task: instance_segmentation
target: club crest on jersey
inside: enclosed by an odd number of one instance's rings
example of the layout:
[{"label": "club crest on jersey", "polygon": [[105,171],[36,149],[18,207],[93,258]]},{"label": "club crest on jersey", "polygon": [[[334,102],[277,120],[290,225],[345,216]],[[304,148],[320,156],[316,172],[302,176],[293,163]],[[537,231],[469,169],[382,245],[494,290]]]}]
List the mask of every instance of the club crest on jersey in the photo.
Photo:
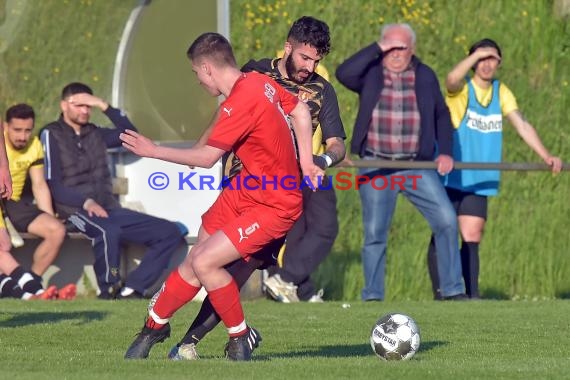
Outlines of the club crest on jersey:
[{"label": "club crest on jersey", "polygon": [[298,96],[298,99],[305,103],[315,98],[315,94],[313,92],[302,89],[300,89],[297,96]]},{"label": "club crest on jersey", "polygon": [[260,228],[259,223],[255,222],[244,230],[240,227],[237,228],[240,238],[239,243],[241,243],[244,239],[248,239],[249,235],[253,234],[256,230]]}]

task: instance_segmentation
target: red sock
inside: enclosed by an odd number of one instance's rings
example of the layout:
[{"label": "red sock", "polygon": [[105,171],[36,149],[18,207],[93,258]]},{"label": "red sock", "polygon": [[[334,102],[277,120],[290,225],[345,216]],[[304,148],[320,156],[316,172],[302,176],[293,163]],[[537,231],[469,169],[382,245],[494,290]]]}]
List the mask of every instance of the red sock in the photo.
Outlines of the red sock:
[{"label": "red sock", "polygon": [[226,327],[230,336],[232,337],[241,335],[248,330],[245,322],[243,310],[240,301],[239,289],[233,277],[232,280],[226,285],[208,292],[209,299],[213,307],[222,320]]},{"label": "red sock", "polygon": [[159,329],[165,325],[170,317],[179,309],[194,298],[199,291],[201,287],[195,287],[184,280],[181,276],[177,268],[170,274],[165,282],[161,291],[152,307],[149,311],[150,315],[147,320],[146,326],[155,329]]}]

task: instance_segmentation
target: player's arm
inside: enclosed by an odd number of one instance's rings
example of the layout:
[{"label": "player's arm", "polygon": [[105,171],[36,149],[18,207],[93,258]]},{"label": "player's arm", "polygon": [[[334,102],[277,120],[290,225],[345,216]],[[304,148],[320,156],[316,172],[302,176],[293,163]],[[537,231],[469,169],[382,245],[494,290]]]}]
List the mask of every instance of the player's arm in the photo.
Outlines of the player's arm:
[{"label": "player's arm", "polygon": [[[318,160],[321,164],[314,162],[323,169],[337,165],[344,160],[346,153],[346,149],[344,141],[346,136],[340,115],[336,94],[331,85],[327,83],[324,89],[322,107],[319,113],[319,121],[325,143],[325,151]],[[326,165],[324,168],[322,165],[323,160]]]},{"label": "player's arm", "polygon": [[525,119],[519,110],[514,110],[506,115],[507,118],[521,137],[527,144],[534,151],[543,159],[545,163],[552,167],[552,171],[556,173],[560,172],[562,167],[562,162],[560,158],[552,155],[550,153],[544,146],[534,127],[527,121]]},{"label": "player's arm", "polygon": [[0,196],[3,198],[10,199],[12,195],[12,184],[11,177],[9,169],[9,163],[7,158],[5,142],[4,137],[4,132],[3,123],[0,119]]},{"label": "player's arm", "polygon": [[222,149],[208,145],[196,146],[183,149],[156,145],[148,138],[134,131],[128,130],[120,135],[124,147],[139,156],[153,158],[189,166],[196,166],[206,168],[211,168],[222,156],[225,151]]},{"label": "player's arm", "polygon": [[446,78],[446,89],[449,94],[454,94],[459,92],[463,88],[465,81],[465,76],[468,74],[472,67],[476,65],[478,61],[484,59],[492,57],[498,59],[500,63],[501,59],[493,48],[487,48],[483,47],[477,49],[471,54],[458,63],[449,73]]},{"label": "player's arm", "polygon": [[310,179],[315,189],[318,188],[319,182],[319,176],[321,179],[324,175],[324,171],[318,166],[314,164],[312,152],[312,124],[311,117],[308,106],[302,102],[297,102],[297,104],[289,114],[292,126],[297,140],[297,144],[299,151],[299,160],[302,172],[304,176]]},{"label": "player's arm", "polygon": [[218,119],[220,111],[220,108],[218,107],[210,123],[206,129],[202,132],[202,134],[196,143],[193,147],[200,147],[205,146],[211,134]]},{"label": "player's arm", "polygon": [[32,165],[29,170],[29,174],[31,181],[32,188],[32,192],[36,201],[37,207],[41,210],[51,215],[55,215],[53,208],[51,194],[48,186],[46,181],[44,177],[44,172],[43,165]]}]

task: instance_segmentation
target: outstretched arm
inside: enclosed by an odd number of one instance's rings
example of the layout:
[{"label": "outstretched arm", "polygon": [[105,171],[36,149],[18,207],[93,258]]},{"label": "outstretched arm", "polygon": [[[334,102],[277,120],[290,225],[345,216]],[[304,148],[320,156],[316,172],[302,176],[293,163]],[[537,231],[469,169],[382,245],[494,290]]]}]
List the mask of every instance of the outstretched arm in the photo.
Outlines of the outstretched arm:
[{"label": "outstretched arm", "polygon": [[508,121],[513,125],[517,132],[526,143],[532,149],[543,159],[545,163],[552,167],[552,172],[557,173],[561,171],[562,167],[562,162],[560,158],[552,155],[550,153],[544,146],[535,129],[529,122],[525,120],[523,116],[519,110],[511,111],[507,116]]},{"label": "outstretched arm", "polygon": [[220,159],[224,152],[223,150],[209,145],[200,145],[185,149],[168,147],[157,145],[148,138],[132,130],[128,130],[118,136],[123,141],[122,146],[139,156],[153,158],[189,166],[196,166],[206,168],[210,168]]}]

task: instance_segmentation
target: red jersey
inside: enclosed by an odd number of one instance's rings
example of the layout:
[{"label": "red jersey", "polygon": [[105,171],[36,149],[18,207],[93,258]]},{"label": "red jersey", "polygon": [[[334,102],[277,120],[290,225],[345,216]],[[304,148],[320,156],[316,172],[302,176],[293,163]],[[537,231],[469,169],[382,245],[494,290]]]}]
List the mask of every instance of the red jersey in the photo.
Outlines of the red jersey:
[{"label": "red jersey", "polygon": [[[227,151],[233,150],[243,163],[243,169],[239,176],[234,177],[225,191],[241,191],[244,203],[261,204],[266,205],[281,211],[282,216],[293,215],[297,216],[302,207],[302,197],[299,188],[299,180],[300,176],[292,134],[285,118],[297,105],[298,99],[267,76],[256,72],[249,72],[238,79],[228,97],[220,106],[220,115],[207,142],[208,145]],[[290,184],[297,183],[296,187]]]}]

